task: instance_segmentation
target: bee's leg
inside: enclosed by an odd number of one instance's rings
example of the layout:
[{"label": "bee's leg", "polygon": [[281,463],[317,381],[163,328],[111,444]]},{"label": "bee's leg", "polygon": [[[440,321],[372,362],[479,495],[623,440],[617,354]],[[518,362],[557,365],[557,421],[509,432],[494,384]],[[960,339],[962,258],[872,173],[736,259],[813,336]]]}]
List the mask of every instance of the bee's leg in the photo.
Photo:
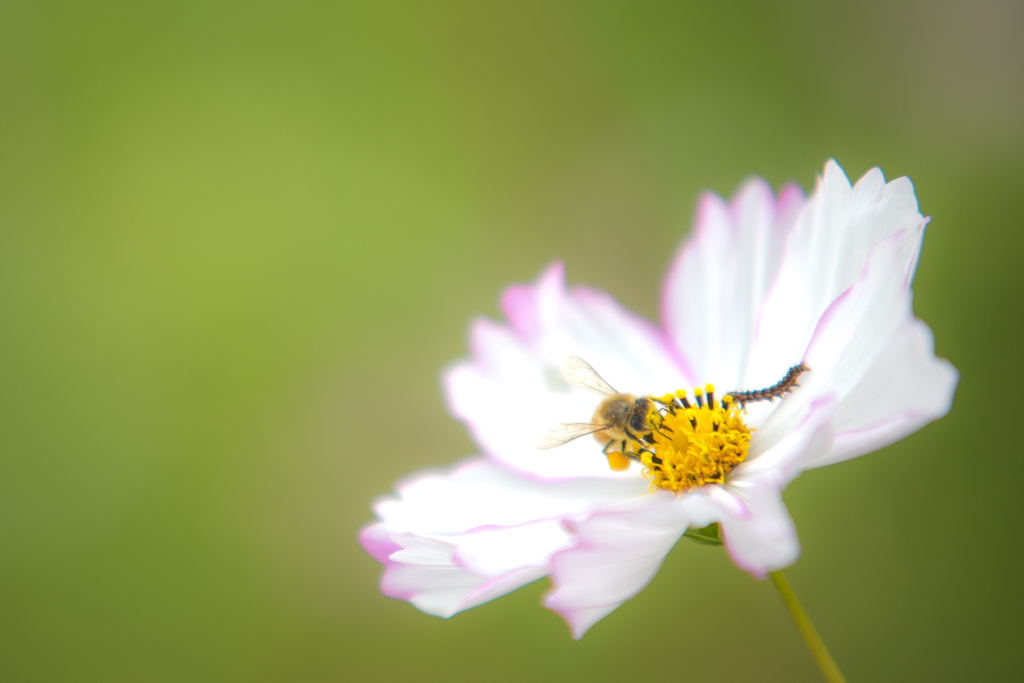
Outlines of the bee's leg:
[{"label": "bee's leg", "polygon": [[627,440],[623,440],[621,443],[622,451],[626,458],[639,462],[640,458],[637,452],[634,450],[627,452],[626,448],[627,446]]},{"label": "bee's leg", "polygon": [[[631,460],[639,461],[638,456],[634,453],[630,453],[626,451],[626,440],[619,441],[619,453],[623,456]],[[609,455],[609,449],[616,443],[614,440],[610,440],[601,451],[605,456]]]},{"label": "bee's leg", "polygon": [[652,450],[649,448],[645,447],[640,450],[640,453],[646,453],[650,455],[653,462],[660,465],[662,463],[662,459]]},{"label": "bee's leg", "polygon": [[641,444],[641,446],[645,446],[649,445],[649,441],[647,440],[646,436],[649,432],[642,433],[636,432],[626,427],[626,432],[630,439],[635,442]]},{"label": "bee's leg", "polygon": [[[632,441],[639,445],[639,449],[636,449],[631,453],[626,456],[634,460],[641,461],[641,454],[645,453],[650,454],[655,463],[660,464],[661,460],[655,453],[651,447],[652,443],[642,434],[636,433],[628,429],[627,433]],[[625,448],[625,441],[623,441],[623,447]]]}]

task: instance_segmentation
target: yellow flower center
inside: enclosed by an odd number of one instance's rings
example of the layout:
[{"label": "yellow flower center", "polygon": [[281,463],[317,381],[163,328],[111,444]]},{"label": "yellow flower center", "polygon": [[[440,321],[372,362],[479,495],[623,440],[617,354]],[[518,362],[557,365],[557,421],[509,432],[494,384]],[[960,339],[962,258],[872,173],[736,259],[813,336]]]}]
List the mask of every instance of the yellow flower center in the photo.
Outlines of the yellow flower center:
[{"label": "yellow flower center", "polygon": [[662,489],[682,493],[707,484],[723,483],[730,471],[747,458],[751,431],[742,420],[742,408],[728,394],[716,403],[713,385],[707,384],[703,393],[699,388],[694,390],[695,401],[691,403],[682,390],[658,399],[648,415],[648,424],[653,428],[648,440],[652,443],[639,454],[644,467],[644,476],[651,481],[652,489]]}]

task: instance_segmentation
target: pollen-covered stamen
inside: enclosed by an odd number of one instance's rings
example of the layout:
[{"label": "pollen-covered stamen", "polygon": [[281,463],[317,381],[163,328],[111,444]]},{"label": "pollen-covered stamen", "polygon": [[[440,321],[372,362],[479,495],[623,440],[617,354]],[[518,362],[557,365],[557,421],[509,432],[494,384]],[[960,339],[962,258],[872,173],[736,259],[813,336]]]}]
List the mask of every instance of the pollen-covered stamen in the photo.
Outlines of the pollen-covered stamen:
[{"label": "pollen-covered stamen", "polygon": [[645,465],[644,474],[651,482],[652,488],[663,489],[681,493],[708,484],[722,483],[731,470],[746,459],[751,431],[742,420],[742,406],[733,401],[731,396],[725,395],[720,402],[715,400],[714,387],[709,383],[702,392],[699,388],[694,390],[696,406],[686,400],[685,392],[680,391],[657,400],[660,409],[650,414],[652,445],[641,454],[641,462]]},{"label": "pollen-covered stamen", "polygon": [[679,404],[681,407],[689,409],[691,405],[686,397],[686,393],[685,390],[677,390],[675,396],[675,402]]}]

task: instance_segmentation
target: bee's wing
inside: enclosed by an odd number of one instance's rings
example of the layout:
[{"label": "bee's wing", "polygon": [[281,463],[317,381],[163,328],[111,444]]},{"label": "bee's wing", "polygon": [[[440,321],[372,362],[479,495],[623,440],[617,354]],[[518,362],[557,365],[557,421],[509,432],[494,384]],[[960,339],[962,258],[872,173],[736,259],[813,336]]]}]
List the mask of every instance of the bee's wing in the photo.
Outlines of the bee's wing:
[{"label": "bee's wing", "polygon": [[584,360],[575,356],[568,356],[561,365],[561,370],[564,377],[571,386],[590,390],[597,393],[610,396],[619,393],[610,385]]},{"label": "bee's wing", "polygon": [[566,423],[556,425],[547,431],[545,435],[537,446],[538,450],[544,450],[553,448],[562,445],[578,438],[604,430],[606,426],[598,424],[586,423]]}]

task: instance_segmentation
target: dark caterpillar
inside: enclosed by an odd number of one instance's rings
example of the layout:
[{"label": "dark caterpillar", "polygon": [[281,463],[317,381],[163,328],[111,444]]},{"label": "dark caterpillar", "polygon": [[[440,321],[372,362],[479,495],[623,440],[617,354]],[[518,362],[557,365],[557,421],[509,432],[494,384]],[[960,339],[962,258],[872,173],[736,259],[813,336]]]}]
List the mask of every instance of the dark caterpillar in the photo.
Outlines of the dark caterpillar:
[{"label": "dark caterpillar", "polygon": [[776,398],[781,398],[794,388],[800,386],[797,381],[801,374],[810,370],[803,362],[790,368],[782,379],[777,383],[765,389],[749,391],[736,391],[728,393],[734,403],[742,406],[748,403],[767,400],[771,402]]}]

